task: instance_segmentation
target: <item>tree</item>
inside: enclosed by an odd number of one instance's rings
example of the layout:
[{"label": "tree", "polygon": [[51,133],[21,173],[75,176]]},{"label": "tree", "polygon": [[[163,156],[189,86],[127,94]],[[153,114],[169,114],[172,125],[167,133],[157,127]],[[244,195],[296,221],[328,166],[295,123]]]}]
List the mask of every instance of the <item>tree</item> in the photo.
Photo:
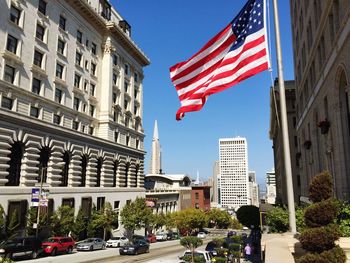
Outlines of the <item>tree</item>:
[{"label": "tree", "polygon": [[340,213],[337,219],[337,224],[339,225],[342,236],[343,237],[350,237],[350,204],[347,202],[342,202],[340,206]]},{"label": "tree", "polygon": [[72,237],[76,240],[80,240],[86,238],[86,233],[88,225],[88,221],[84,214],[83,210],[80,208],[76,217],[74,223],[72,230]]},{"label": "tree", "polygon": [[194,255],[194,253],[195,249],[203,244],[203,241],[200,239],[196,237],[192,236],[188,236],[180,239],[180,244],[191,251],[191,261],[192,263],[195,262]]},{"label": "tree", "polygon": [[123,208],[120,213],[121,221],[124,226],[128,231],[128,235],[132,234],[136,229],[146,228],[153,224],[153,218],[154,220],[152,209],[146,206],[145,199],[146,198],[141,198],[137,197],[134,201],[127,204]]},{"label": "tree", "polygon": [[214,228],[227,229],[231,222],[231,218],[229,214],[225,211],[221,210],[217,208],[212,208],[207,214],[208,220],[210,224],[214,226]]},{"label": "tree", "polygon": [[3,208],[0,203],[0,238],[2,241],[5,237],[6,233],[6,218],[5,213]]},{"label": "tree", "polygon": [[51,217],[51,224],[52,234],[58,236],[68,236],[68,235],[73,228],[74,226],[74,208],[73,208],[69,206],[60,206],[53,214]]},{"label": "tree", "polygon": [[9,221],[6,230],[7,236],[10,237],[15,233],[19,226],[19,223],[17,209],[13,209],[15,210],[9,216]]},{"label": "tree", "polygon": [[99,212],[95,214],[98,215],[92,219],[92,223],[99,226],[103,229],[103,238],[105,241],[107,232],[110,232],[113,228],[114,227],[118,225],[118,213],[113,210],[111,205],[108,201],[102,209],[98,211]]},{"label": "tree", "polygon": [[[27,212],[27,217],[26,215],[27,220],[26,227],[26,231],[27,235],[34,235],[36,234],[36,230],[37,229],[33,228],[33,225],[37,223],[37,215],[38,207],[30,207]],[[48,224],[48,218],[47,213],[42,213],[41,211],[39,219],[39,225],[37,225],[38,231],[44,229],[42,228]]]},{"label": "tree", "polygon": [[273,233],[280,233],[287,232],[289,229],[289,219],[288,212],[285,208],[279,207],[275,207],[266,213],[266,222],[269,227],[269,231]]},{"label": "tree", "polygon": [[206,215],[202,210],[193,208],[189,208],[189,209],[179,211],[174,214],[175,222],[176,225],[182,234],[188,234],[197,229],[198,229],[202,228],[206,226],[208,221]]},{"label": "tree", "polygon": [[255,206],[251,205],[244,205],[246,206],[242,206],[236,211],[237,218],[241,224],[248,227],[252,226],[256,227],[260,225],[260,217],[259,208]]},{"label": "tree", "polygon": [[230,228],[235,229],[242,229],[243,225],[242,227],[242,224],[238,221],[239,220],[233,217],[231,217],[230,220]]}]

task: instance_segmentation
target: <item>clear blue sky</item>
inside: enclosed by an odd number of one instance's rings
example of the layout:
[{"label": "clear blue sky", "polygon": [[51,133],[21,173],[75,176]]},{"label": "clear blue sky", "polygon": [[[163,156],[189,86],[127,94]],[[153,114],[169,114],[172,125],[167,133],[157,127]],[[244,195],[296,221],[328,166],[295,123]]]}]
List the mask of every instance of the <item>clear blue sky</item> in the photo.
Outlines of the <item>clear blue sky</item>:
[{"label": "clear blue sky", "polygon": [[[202,110],[198,112],[187,113],[184,119],[179,122],[175,120],[175,114],[180,105],[177,95],[169,77],[169,67],[192,56],[208,41],[230,22],[244,5],[245,0],[178,0],[174,1],[164,0],[112,0],[113,5],[121,15],[132,26],[132,38],[151,60],[151,65],[144,69],[144,107],[143,124],[146,136],[145,141],[145,148],[147,152],[145,160],[145,172],[148,173],[154,122],[158,121],[160,142],[162,147],[162,168],[165,173],[185,173],[195,179],[198,170],[202,180],[209,178],[212,174],[214,161],[219,159],[218,142],[219,138],[228,138],[237,136],[246,137],[248,142],[248,155],[249,169],[256,171],[259,183],[264,183],[266,171],[270,171],[273,166],[273,158],[272,143],[269,139],[269,89],[271,85],[270,73],[266,71],[246,80],[231,88],[220,93],[211,96]],[[279,1],[279,9],[284,68],[284,76],[286,80],[294,78],[291,37],[289,1]],[[272,44],[271,50],[273,71],[273,79],[277,76],[274,33],[270,35]],[[270,12],[273,20],[272,2]]]}]

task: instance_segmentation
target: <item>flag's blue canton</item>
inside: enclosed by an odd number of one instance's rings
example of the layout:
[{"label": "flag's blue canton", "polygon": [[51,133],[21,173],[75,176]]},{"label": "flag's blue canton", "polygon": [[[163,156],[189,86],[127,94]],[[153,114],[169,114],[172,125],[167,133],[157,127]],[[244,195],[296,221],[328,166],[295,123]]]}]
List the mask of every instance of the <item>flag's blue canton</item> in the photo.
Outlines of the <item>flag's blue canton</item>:
[{"label": "flag's blue canton", "polygon": [[264,27],[264,9],[263,4],[264,0],[249,0],[245,6],[241,11],[234,19],[231,23],[232,25],[232,29],[234,33],[237,38],[233,44],[230,50],[234,50],[243,44],[247,36],[254,33],[258,31]]}]

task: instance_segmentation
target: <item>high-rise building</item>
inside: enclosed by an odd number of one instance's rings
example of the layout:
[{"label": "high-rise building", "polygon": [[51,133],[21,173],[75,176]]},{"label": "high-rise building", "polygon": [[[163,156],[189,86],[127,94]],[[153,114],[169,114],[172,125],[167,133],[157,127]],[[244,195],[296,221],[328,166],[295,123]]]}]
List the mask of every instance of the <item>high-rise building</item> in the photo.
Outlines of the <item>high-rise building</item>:
[{"label": "high-rise building", "polygon": [[302,199],[308,196],[308,188],[311,178],[321,171],[328,170],[333,178],[335,196],[340,199],[350,200],[350,182],[349,178],[350,170],[350,88],[350,62],[348,58],[350,53],[350,32],[349,28],[350,18],[350,1],[346,0],[322,1],[306,1],[290,0],[293,42],[296,95],[296,127],[298,142],[299,167]]},{"label": "high-rise building", "polygon": [[222,207],[236,210],[241,206],[250,204],[250,198],[248,180],[248,157],[247,142],[245,138],[237,137],[235,138],[225,138],[219,139],[219,156],[220,178],[220,202]]},{"label": "high-rise building", "polygon": [[215,161],[214,164],[213,168],[213,172],[212,176],[209,181],[210,181],[209,185],[211,186],[211,202],[212,202],[214,206],[218,204],[218,184],[219,166],[219,161]]},{"label": "high-rise building", "polygon": [[273,204],[277,203],[276,202],[276,180],[275,171],[273,170],[269,172],[266,172],[266,203]]},{"label": "high-rise building", "polygon": [[256,175],[255,171],[249,171],[248,174],[249,188],[250,200],[251,205],[253,205],[259,207],[259,188],[256,179]]},{"label": "high-rise building", "polygon": [[26,212],[31,203],[31,193],[41,186],[51,193],[43,200],[44,210],[50,214],[61,205],[68,205],[75,208],[75,213],[81,207],[88,218],[94,203],[99,210],[107,201],[117,210],[136,197],[145,195],[144,186],[144,132],[142,127],[143,93],[143,67],[148,65],[150,61],[131,38],[131,27],[111,5],[108,0],[77,0],[73,1],[43,0],[30,1],[16,0],[0,1],[1,14],[0,19],[0,193],[0,202],[8,216],[16,212],[19,219],[19,227],[24,227]]},{"label": "high-rise building", "polygon": [[161,164],[161,148],[159,138],[158,127],[157,120],[155,120],[153,137],[152,142],[151,164],[150,167],[150,174],[160,174],[162,173]]}]

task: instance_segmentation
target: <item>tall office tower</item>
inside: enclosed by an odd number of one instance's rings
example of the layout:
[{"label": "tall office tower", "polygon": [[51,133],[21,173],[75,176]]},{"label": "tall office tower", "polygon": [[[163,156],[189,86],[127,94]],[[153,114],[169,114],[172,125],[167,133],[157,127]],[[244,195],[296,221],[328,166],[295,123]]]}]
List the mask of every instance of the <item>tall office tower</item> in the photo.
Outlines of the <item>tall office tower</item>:
[{"label": "tall office tower", "polygon": [[224,207],[237,210],[241,206],[250,204],[250,200],[248,180],[248,159],[247,142],[245,138],[237,137],[235,138],[224,138],[219,140],[219,157],[220,177],[221,205]]},{"label": "tall office tower", "polygon": [[273,170],[269,172],[266,172],[266,203],[273,204],[277,203],[276,202],[276,180],[275,171]]},{"label": "tall office tower", "polygon": [[213,174],[211,178],[211,182],[212,202],[218,204],[218,184],[219,166],[219,161],[215,161],[214,163],[213,170]]},{"label": "tall office tower", "polygon": [[161,166],[161,148],[159,138],[158,127],[157,120],[155,120],[153,137],[152,142],[151,164],[150,167],[150,174],[160,174],[162,173]]},{"label": "tall office tower", "polygon": [[294,68],[296,91],[296,118],[295,127],[297,135],[298,150],[296,154],[298,159],[301,191],[301,201],[308,199],[308,188],[311,178],[317,173],[328,170],[333,177],[334,191],[335,197],[344,200],[350,200],[350,138],[349,134],[350,126],[350,62],[348,58],[350,53],[350,32],[349,28],[350,18],[350,1],[346,0],[320,1],[308,1],[290,0],[294,57]]},{"label": "tall office tower", "polygon": [[43,0],[30,1],[16,0],[0,1],[0,143],[0,202],[8,216],[17,213],[20,228],[24,227],[26,220],[26,213],[31,201],[32,190],[37,198],[37,190],[41,185],[51,193],[43,199],[42,203],[49,214],[62,205],[68,205],[75,208],[75,214],[81,206],[86,217],[90,216],[93,203],[99,210],[107,201],[117,210],[123,207],[126,202],[138,196],[145,196],[144,185],[144,132],[142,126],[143,92],[143,68],[151,62],[131,39],[131,27],[111,5],[108,0],[77,0],[73,1]]},{"label": "tall office tower", "polygon": [[256,181],[256,175],[255,171],[249,171],[248,174],[249,188],[251,204],[252,205],[259,207],[259,189],[258,185]]}]

